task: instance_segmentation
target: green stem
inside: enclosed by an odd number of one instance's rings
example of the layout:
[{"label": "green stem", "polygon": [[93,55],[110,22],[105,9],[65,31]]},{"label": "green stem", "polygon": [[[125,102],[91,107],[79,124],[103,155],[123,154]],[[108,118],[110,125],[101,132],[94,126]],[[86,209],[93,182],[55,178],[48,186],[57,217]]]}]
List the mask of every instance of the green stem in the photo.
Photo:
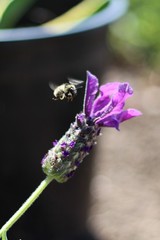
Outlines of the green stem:
[{"label": "green stem", "polygon": [[4,236],[6,233],[20,217],[23,215],[34,202],[39,196],[48,185],[54,178],[49,176],[47,176],[46,179],[44,179],[36,189],[30,196],[23,204],[15,214],[6,222],[0,230],[0,237]]},{"label": "green stem", "polygon": [[2,236],[2,240],[7,240],[7,237],[6,232],[3,232]]}]

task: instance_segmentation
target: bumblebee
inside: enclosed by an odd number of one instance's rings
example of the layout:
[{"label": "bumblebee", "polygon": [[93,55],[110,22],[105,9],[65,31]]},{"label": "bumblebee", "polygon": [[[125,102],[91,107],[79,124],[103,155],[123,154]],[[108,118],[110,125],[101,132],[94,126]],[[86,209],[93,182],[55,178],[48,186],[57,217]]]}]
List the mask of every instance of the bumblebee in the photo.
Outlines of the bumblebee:
[{"label": "bumblebee", "polygon": [[63,83],[62,85],[58,86],[54,86],[54,84],[52,83],[49,84],[51,89],[53,90],[53,98],[51,99],[56,100],[62,100],[67,99],[65,100],[72,101],[74,99],[77,94],[77,89],[82,87],[83,83],[83,81],[72,79],[68,79],[68,83]]}]

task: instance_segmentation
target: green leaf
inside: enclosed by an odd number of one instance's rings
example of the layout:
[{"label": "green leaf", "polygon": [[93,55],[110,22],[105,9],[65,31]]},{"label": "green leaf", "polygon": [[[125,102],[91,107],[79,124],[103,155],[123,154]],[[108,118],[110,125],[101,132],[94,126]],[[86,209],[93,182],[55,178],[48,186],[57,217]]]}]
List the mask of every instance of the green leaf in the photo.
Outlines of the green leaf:
[{"label": "green leaf", "polygon": [[102,9],[107,6],[110,1],[111,0],[84,0],[60,16],[48,22],[43,24],[42,26],[49,27],[51,27],[50,30],[58,33],[62,33],[67,31],[73,28],[77,25],[93,15]]},{"label": "green leaf", "polygon": [[36,0],[0,0],[0,28],[11,28],[15,26],[15,25],[18,21],[24,14],[29,8],[29,7],[33,5]]}]

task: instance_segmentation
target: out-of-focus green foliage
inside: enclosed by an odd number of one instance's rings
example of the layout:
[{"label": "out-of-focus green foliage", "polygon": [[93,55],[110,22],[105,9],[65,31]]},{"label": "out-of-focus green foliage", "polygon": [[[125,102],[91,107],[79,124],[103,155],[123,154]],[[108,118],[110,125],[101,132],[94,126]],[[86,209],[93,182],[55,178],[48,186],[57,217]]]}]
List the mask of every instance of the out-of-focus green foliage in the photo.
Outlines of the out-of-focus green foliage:
[{"label": "out-of-focus green foliage", "polygon": [[114,50],[119,54],[124,57],[131,63],[143,63],[141,62],[147,63],[152,66],[158,66],[160,63],[160,0],[130,0],[130,6],[128,11],[126,15],[117,22],[110,26],[110,43]]}]

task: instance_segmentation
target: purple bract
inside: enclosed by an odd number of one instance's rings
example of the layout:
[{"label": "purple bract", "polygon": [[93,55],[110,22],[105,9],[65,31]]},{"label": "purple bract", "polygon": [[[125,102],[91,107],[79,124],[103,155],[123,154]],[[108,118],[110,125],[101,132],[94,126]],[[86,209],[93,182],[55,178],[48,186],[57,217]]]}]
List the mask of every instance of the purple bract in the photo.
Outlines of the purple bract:
[{"label": "purple bract", "polygon": [[[133,95],[133,90],[127,82],[122,83],[120,82],[115,82],[107,83],[103,85],[99,88],[99,83],[97,78],[92,74],[88,71],[87,72],[87,78],[85,94],[84,103],[84,108],[83,110],[86,116],[86,117],[90,117],[94,123],[99,125],[101,127],[105,126],[106,127],[113,127],[119,130],[119,124],[122,122],[137,116],[139,116],[142,114],[140,111],[131,108],[126,110],[123,110],[125,103],[126,100]],[[98,91],[99,93],[98,97],[97,95]]]}]

